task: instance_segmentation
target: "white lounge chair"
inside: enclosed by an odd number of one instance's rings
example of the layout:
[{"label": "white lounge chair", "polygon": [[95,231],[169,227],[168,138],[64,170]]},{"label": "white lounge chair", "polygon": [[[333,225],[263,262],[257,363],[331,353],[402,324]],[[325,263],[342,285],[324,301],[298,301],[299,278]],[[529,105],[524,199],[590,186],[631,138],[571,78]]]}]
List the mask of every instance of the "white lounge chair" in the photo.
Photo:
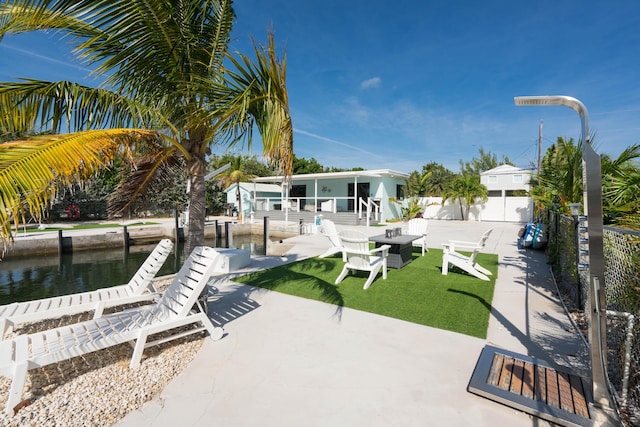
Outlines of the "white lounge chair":
[{"label": "white lounge chair", "polygon": [[[328,239],[331,245],[331,247],[318,257],[324,258],[343,251],[343,245],[340,237],[336,229],[335,224],[330,220],[322,219],[322,232]],[[343,258],[344,261],[344,255]]]},{"label": "white lounge chair", "polygon": [[427,243],[426,243],[428,231],[428,220],[421,218],[414,218],[408,221],[406,230],[406,234],[411,235],[418,235],[422,237],[413,241],[411,246],[421,247],[423,257],[427,251],[428,253]]},{"label": "white lounge chair", "polygon": [[94,318],[100,317],[105,308],[119,305],[151,300],[160,298],[152,282],[173,248],[173,242],[163,238],[127,284],[87,292],[11,304],[0,306],[0,338],[3,339],[10,327],[21,323],[59,317],[94,310]]},{"label": "white lounge chair", "polygon": [[[129,368],[134,369],[139,366],[144,348],[165,342],[204,330],[208,331],[211,339],[220,339],[224,332],[221,328],[214,327],[202,308],[198,299],[205,288],[217,261],[217,251],[208,247],[197,247],[188,258],[166,291],[157,303],[107,315],[103,317],[32,334],[18,336],[12,339],[0,342],[0,375],[13,377],[6,405],[5,412],[10,413],[20,401],[25,383],[26,375],[29,370],[41,367],[127,342],[135,343]],[[195,327],[167,337],[147,342],[148,336],[191,324]]]},{"label": "white lounge chair", "polygon": [[[487,276],[492,274],[489,270],[479,265],[476,260],[477,255],[484,247],[488,238],[493,229],[488,229],[483,235],[479,242],[475,243],[462,241],[455,241],[453,240],[443,244],[443,257],[442,274],[447,275],[449,269],[449,265],[455,266],[478,278],[487,281],[491,280]],[[471,252],[471,255],[466,256],[456,251],[461,250]]]},{"label": "white lounge chair", "polygon": [[343,245],[343,257],[345,264],[342,271],[334,283],[339,284],[349,273],[352,270],[368,271],[369,275],[367,280],[362,288],[367,290],[382,268],[383,279],[387,279],[387,258],[390,245],[384,245],[372,250],[369,248],[369,242],[367,236],[359,231],[351,230],[346,230],[340,233],[340,238]]}]

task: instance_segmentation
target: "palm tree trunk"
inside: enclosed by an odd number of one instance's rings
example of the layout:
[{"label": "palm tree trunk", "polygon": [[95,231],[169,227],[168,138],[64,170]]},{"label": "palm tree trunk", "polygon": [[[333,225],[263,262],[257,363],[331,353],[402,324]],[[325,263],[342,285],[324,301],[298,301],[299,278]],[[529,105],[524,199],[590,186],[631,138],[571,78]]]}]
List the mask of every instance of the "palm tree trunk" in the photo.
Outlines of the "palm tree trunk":
[{"label": "palm tree trunk", "polygon": [[206,211],[204,174],[205,176],[205,160],[194,155],[187,163],[187,167],[189,172],[190,186],[190,197],[189,214],[186,253],[190,253],[195,247],[204,245],[204,226]]},{"label": "palm tree trunk", "polygon": [[460,207],[461,213],[461,220],[465,220],[465,217],[463,209],[463,202],[462,198],[459,198]]}]

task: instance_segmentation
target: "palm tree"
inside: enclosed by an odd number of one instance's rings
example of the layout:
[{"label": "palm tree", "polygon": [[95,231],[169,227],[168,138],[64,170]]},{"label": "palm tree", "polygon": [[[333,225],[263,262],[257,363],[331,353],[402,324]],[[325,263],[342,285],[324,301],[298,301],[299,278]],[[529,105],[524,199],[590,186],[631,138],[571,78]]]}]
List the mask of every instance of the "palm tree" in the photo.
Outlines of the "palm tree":
[{"label": "palm tree", "polygon": [[[531,192],[538,210],[557,204],[561,212],[569,214],[569,203],[582,201],[583,197],[582,166],[582,140],[575,144],[573,139],[566,140],[560,136],[556,143],[548,149],[542,162],[541,173],[534,179]],[[615,160],[606,154],[601,155],[601,169],[603,180],[603,208],[606,221],[638,222],[637,216],[632,215],[640,209],[640,200],[638,190],[638,168],[634,161],[640,157],[640,144],[635,144],[625,149]]]},{"label": "palm tree", "polygon": [[423,181],[425,188],[424,196],[440,196],[443,192],[449,182],[453,179],[454,175],[453,173],[443,166],[435,162],[431,162],[428,164],[423,166]]},{"label": "palm tree", "polygon": [[248,159],[241,156],[237,156],[231,162],[231,167],[218,176],[218,179],[223,182],[225,189],[231,185],[236,183],[236,199],[238,206],[238,221],[242,222],[243,218],[242,204],[240,186],[241,182],[245,182],[256,177],[256,175],[245,172],[245,162]]},{"label": "palm tree", "polygon": [[558,136],[556,143],[548,148],[541,165],[541,173],[535,178],[532,194],[538,208],[551,205],[557,203],[562,211],[569,213],[569,204],[581,201],[583,196],[582,175],[582,140],[575,144],[573,139],[566,140]]},{"label": "palm tree", "polygon": [[417,171],[413,171],[405,181],[405,188],[404,192],[407,197],[419,197],[423,196],[424,192],[424,176]]},{"label": "palm tree", "polygon": [[[471,206],[479,199],[484,203],[488,200],[488,191],[486,186],[480,183],[480,175],[463,173],[454,178],[445,189],[442,195],[442,204],[449,200],[453,201],[457,199],[460,203],[462,220],[468,220]],[[463,204],[465,208],[463,213]]]},{"label": "palm tree", "polygon": [[636,159],[640,158],[640,143],[627,147],[615,160],[607,155],[602,155],[601,159],[603,182],[603,207],[606,219],[623,226],[637,229],[640,228],[640,192],[640,170]]},{"label": "palm tree", "polygon": [[250,147],[254,124],[260,134],[265,155],[285,177],[291,174],[293,134],[286,87],[286,60],[279,60],[275,52],[273,35],[269,34],[267,48],[254,44],[255,60],[241,54],[229,55],[228,48],[234,17],[231,0],[186,0],[179,2],[151,0],[131,0],[116,2],[100,0],[14,0],[0,4],[0,40],[5,34],[49,29],[75,47],[74,53],[104,81],[100,87],[90,87],[67,81],[51,82],[23,79],[17,82],[0,83],[0,135],[43,135],[0,144],[0,219],[3,244],[11,239],[11,221],[24,221],[25,211],[40,214],[55,194],[54,184],[66,184],[87,178],[119,156],[132,159],[136,150],[145,147],[143,156],[135,156],[135,166],[111,202],[110,213],[122,212],[128,204],[155,182],[169,175],[182,155],[190,182],[190,220],[187,243],[188,249],[204,243],[206,157],[212,144],[234,144],[246,138]]}]

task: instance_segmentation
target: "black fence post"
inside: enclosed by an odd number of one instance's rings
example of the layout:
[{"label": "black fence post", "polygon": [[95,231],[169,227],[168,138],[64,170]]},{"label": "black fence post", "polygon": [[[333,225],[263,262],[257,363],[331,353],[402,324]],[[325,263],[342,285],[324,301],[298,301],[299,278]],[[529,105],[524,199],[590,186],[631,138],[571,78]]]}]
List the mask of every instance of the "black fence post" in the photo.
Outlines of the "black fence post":
[{"label": "black fence post", "polygon": [[265,252],[265,256],[267,254],[269,238],[269,217],[265,216],[263,219],[263,243]]},{"label": "black fence post", "polygon": [[179,235],[180,237],[179,228],[179,222],[177,204],[174,208],[174,215],[175,239],[175,244],[176,252],[179,242]]},{"label": "black fence post", "polygon": [[58,230],[58,252],[59,256],[62,256],[63,250],[63,237],[62,230]]},{"label": "black fence post", "polygon": [[123,247],[124,251],[128,251],[129,247],[129,241],[128,228],[125,224],[123,227]]}]

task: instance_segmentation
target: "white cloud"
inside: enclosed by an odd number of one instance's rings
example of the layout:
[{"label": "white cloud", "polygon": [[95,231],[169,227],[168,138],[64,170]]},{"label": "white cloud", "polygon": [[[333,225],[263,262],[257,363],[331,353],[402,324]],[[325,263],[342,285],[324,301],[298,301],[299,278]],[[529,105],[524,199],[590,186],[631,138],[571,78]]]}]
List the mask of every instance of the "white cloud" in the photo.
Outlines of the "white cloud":
[{"label": "white cloud", "polygon": [[374,77],[369,79],[362,82],[361,82],[360,86],[363,90],[380,87],[381,83],[381,78],[377,77]]},{"label": "white cloud", "polygon": [[295,127],[294,132],[314,138],[323,141],[341,146],[347,148],[351,150],[360,152],[368,155],[372,155],[371,151],[352,144],[350,144],[333,139],[316,134],[300,129],[296,128]]},{"label": "white cloud", "polygon": [[50,62],[55,64],[77,69],[88,73],[92,70],[86,67],[74,64],[68,61],[62,60],[57,59],[50,56],[43,55],[31,50],[5,44],[3,48],[9,49],[24,55],[30,56],[41,60]]}]

